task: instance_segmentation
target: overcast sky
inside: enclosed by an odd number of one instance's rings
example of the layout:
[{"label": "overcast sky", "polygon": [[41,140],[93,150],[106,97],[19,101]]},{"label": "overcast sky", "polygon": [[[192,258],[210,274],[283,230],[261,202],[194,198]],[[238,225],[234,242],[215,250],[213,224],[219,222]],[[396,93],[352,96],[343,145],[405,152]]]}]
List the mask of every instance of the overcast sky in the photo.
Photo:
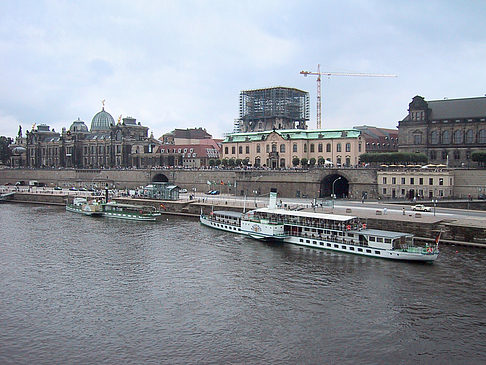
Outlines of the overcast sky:
[{"label": "overcast sky", "polygon": [[408,104],[415,95],[422,95],[428,100],[484,96],[486,92],[486,34],[484,27],[486,1],[305,1],[301,0],[143,1],[43,1],[1,0],[0,5],[0,135],[16,136],[20,124],[24,131],[36,124],[46,123],[58,131],[80,118],[90,127],[92,118],[102,107],[101,100],[106,99],[105,109],[117,120],[119,116],[132,116],[149,128],[158,137],[176,128],[205,127],[215,138],[232,131],[234,119],[239,117],[239,93],[243,90],[282,86],[310,91],[311,104],[309,128],[316,128],[316,78],[299,75],[300,70],[316,71],[318,63],[322,71],[397,74],[397,78],[341,77],[324,78],[322,84],[322,128],[347,128],[364,124],[393,129],[407,113]]}]

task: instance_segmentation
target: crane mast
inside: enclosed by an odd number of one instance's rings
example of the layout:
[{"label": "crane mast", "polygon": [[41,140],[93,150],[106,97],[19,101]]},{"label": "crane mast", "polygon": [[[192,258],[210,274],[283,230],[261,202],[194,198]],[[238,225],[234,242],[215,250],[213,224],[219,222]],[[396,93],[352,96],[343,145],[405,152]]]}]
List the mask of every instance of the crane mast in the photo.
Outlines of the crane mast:
[{"label": "crane mast", "polygon": [[320,72],[320,65],[318,63],[317,72],[309,71],[302,71],[299,73],[305,76],[303,77],[307,77],[308,75],[317,76],[317,129],[321,129],[321,75],[328,76],[347,76],[370,77],[397,77],[397,75],[387,74],[358,73],[333,72]]}]

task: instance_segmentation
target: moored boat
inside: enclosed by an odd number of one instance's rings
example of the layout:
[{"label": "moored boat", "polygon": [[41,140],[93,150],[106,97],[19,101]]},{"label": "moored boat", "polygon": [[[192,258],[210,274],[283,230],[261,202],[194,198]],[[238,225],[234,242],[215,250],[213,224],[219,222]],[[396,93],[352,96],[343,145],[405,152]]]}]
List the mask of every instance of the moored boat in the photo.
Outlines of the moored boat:
[{"label": "moored boat", "polygon": [[373,257],[401,260],[431,262],[435,261],[439,255],[438,247],[439,237],[431,244],[418,241],[413,234],[381,230],[369,229],[357,217],[343,215],[287,210],[277,207],[276,202],[276,192],[271,192],[269,206],[264,208],[256,209],[245,214],[233,212],[234,216],[227,212],[214,212],[208,216],[201,214],[200,222],[205,225],[224,230],[247,235],[253,238],[271,240],[273,239],[288,243],[316,248],[356,254]]},{"label": "moored boat", "polygon": [[156,221],[157,217],[161,215],[154,207],[150,206],[141,206],[137,205],[127,204],[118,203],[114,201],[110,201],[110,202],[102,204],[102,215],[105,217],[131,220],[142,221]]},{"label": "moored boat", "polygon": [[66,204],[66,211],[72,212],[79,213],[90,216],[102,216],[102,208],[101,204],[96,201],[97,200],[89,201],[83,197],[78,197],[73,199],[73,202]]}]

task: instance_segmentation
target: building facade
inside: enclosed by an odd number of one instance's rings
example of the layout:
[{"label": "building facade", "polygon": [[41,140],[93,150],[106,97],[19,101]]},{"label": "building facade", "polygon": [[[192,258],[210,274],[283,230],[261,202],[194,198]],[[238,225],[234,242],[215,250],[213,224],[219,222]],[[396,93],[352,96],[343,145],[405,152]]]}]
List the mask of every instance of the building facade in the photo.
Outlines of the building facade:
[{"label": "building facade", "polygon": [[362,126],[356,126],[353,128],[362,132],[362,138],[366,139],[365,150],[366,153],[381,152],[381,153],[388,152],[398,152],[398,129],[388,129],[364,125]]},{"label": "building facade", "polygon": [[415,96],[409,105],[408,114],[399,124],[399,152],[420,152],[427,155],[431,164],[444,164],[450,167],[475,166],[471,159],[471,153],[476,150],[486,150],[486,97],[426,101],[422,96]]},{"label": "building facade", "polygon": [[240,92],[240,116],[239,123],[235,123],[234,132],[257,132],[278,129],[307,129],[307,122],[309,119],[309,93],[304,91],[293,88],[281,87],[263,89],[249,90]]},{"label": "building facade", "polygon": [[44,168],[111,168],[144,167],[151,166],[154,162],[152,156],[160,142],[152,136],[148,137],[148,128],[143,126],[131,117],[120,119],[116,124],[113,118],[104,108],[93,117],[90,131],[83,121],[79,119],[73,122],[67,131],[64,127],[61,133],[56,132],[47,125],[43,124],[37,126],[26,132],[26,137],[18,136],[16,145],[24,148],[23,155],[12,155],[12,166],[21,167]]},{"label": "building facade", "polygon": [[454,172],[446,169],[424,169],[420,168],[411,170],[397,169],[390,171],[377,171],[378,194],[384,198],[397,199],[424,199],[449,198],[454,196]]},{"label": "building facade", "polygon": [[365,140],[361,137],[360,131],[352,129],[342,130],[305,130],[292,129],[288,130],[279,130],[245,133],[236,133],[228,135],[223,142],[222,149],[222,158],[231,159],[247,159],[252,166],[257,167],[282,168],[293,168],[293,160],[297,158],[302,161],[303,157],[308,160],[315,159],[316,164],[322,164],[338,166],[357,166],[359,162],[359,157],[364,151]]}]

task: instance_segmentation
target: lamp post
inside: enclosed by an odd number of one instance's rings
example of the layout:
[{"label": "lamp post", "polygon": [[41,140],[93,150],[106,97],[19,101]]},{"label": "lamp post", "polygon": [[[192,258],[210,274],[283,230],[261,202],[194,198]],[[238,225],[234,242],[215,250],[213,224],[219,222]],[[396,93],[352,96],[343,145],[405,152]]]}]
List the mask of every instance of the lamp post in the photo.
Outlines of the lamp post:
[{"label": "lamp post", "polygon": [[434,206],[434,217],[436,214],[436,209],[437,199],[435,199],[433,200]]},{"label": "lamp post", "polygon": [[338,178],[333,181],[332,186],[332,207],[334,210],[334,202],[335,196],[334,191],[335,183],[339,180],[343,178],[340,175]]}]

